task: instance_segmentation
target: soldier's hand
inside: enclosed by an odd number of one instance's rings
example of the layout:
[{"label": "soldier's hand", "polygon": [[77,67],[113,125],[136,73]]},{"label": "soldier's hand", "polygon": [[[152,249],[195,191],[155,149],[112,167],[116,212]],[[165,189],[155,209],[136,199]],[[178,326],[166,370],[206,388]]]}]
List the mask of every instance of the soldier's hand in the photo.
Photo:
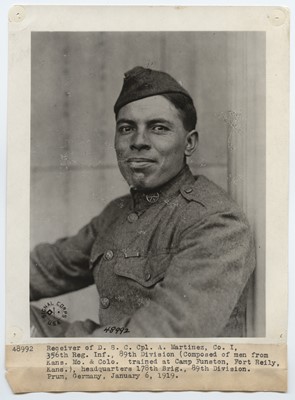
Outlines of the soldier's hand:
[{"label": "soldier's hand", "polygon": [[99,327],[100,326],[93,321],[89,319],[88,319],[84,321],[76,321],[70,324],[69,328],[67,329],[65,333],[65,337],[84,337],[90,335],[93,331]]}]

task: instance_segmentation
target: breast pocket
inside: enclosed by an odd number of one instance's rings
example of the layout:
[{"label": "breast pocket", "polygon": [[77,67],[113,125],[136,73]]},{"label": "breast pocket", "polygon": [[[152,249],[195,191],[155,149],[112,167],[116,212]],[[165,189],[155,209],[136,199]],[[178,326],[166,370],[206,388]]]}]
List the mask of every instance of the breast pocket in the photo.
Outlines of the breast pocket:
[{"label": "breast pocket", "polygon": [[118,259],[114,269],[115,274],[124,278],[133,280],[138,283],[142,286],[148,288],[153,286],[163,280],[168,269],[171,261],[172,255],[168,253],[161,254],[142,257],[140,256],[136,257],[125,257],[121,259]]}]

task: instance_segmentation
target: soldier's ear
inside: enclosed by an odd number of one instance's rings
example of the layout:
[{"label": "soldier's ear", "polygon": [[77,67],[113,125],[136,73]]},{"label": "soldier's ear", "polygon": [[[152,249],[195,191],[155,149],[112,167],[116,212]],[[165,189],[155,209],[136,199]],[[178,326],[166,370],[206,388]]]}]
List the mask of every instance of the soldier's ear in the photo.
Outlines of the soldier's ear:
[{"label": "soldier's ear", "polygon": [[185,154],[185,156],[190,157],[196,149],[198,144],[198,132],[195,130],[189,131],[186,137]]}]

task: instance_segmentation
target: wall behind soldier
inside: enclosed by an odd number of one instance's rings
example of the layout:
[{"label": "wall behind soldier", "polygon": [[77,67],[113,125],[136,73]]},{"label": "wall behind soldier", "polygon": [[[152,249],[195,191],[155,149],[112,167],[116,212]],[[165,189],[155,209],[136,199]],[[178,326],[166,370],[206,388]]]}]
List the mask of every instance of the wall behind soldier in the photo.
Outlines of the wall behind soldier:
[{"label": "wall behind soldier", "polygon": [[[204,32],[123,32],[37,32],[32,34],[31,121],[31,247],[42,241],[52,242],[58,238],[74,234],[95,215],[99,214],[107,203],[114,198],[128,192],[128,188],[118,170],[113,146],[115,127],[113,107],[122,85],[124,72],[138,65],[166,71],[182,83],[194,99],[198,114],[199,148],[189,161],[193,172],[205,175],[227,190],[231,191],[232,161],[228,140],[232,132],[228,119],[229,112],[234,103],[242,107],[241,111],[247,116],[249,112],[247,104],[249,67],[252,73],[251,85],[256,84],[257,77],[254,73],[264,60],[257,52],[261,47],[260,35],[256,33]],[[251,39],[250,57],[241,60],[241,52],[249,43],[244,37]],[[254,124],[260,125],[265,115],[256,114]],[[237,57],[242,67],[246,63],[248,68],[237,68]],[[251,57],[254,48],[256,58]],[[254,221],[256,216],[249,216]],[[77,305],[76,312],[81,311]]]}]

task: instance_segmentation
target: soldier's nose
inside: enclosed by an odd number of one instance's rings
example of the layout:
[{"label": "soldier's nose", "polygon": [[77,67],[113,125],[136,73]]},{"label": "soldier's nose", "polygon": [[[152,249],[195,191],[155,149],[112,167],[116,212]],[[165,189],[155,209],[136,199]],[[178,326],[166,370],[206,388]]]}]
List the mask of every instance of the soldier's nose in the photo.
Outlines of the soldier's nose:
[{"label": "soldier's nose", "polygon": [[142,130],[140,131],[138,131],[133,134],[131,139],[130,148],[132,150],[136,150],[140,151],[141,150],[145,150],[150,149],[151,146],[150,145],[146,135],[144,131]]}]

